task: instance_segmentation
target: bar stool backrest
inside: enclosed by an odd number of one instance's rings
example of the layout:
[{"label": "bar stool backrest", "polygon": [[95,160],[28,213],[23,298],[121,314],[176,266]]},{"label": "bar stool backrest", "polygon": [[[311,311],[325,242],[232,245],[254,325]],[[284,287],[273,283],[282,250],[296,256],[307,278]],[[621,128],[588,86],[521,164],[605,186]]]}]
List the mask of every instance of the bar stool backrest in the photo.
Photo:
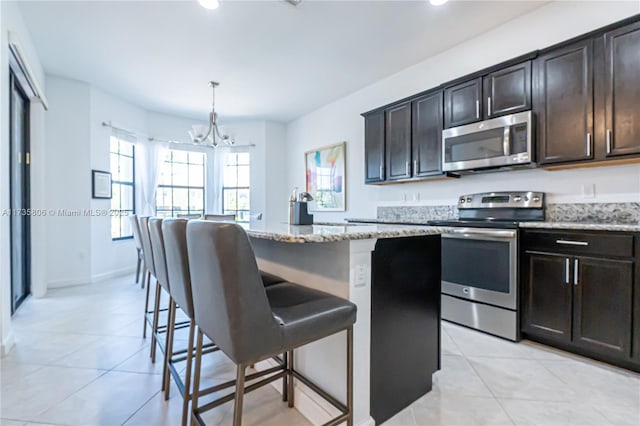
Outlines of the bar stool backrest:
[{"label": "bar stool backrest", "polygon": [[163,218],[151,218],[149,221],[149,231],[156,275],[157,280],[166,291],[170,293],[170,285],[167,270],[164,241],[162,231],[162,226]]},{"label": "bar stool backrest", "polygon": [[149,231],[149,217],[139,217],[139,226],[141,238],[142,248],[144,259],[145,265],[153,277],[157,278],[154,266],[154,262]]},{"label": "bar stool backrest", "polygon": [[231,214],[226,215],[220,214],[205,214],[204,216],[205,220],[212,221],[235,221],[235,215]]},{"label": "bar stool backrest", "polygon": [[171,294],[174,299],[189,318],[193,319],[194,317],[191,281],[189,269],[187,249],[187,236],[186,231],[188,220],[184,219],[165,219],[162,224],[162,231],[164,239],[168,278],[170,283]]},{"label": "bar stool backrest", "polygon": [[190,221],[187,225],[187,241],[195,317],[196,323],[205,334],[216,343],[223,352],[237,364],[244,364],[262,359],[265,355],[278,353],[283,345],[283,333],[280,325],[273,316],[260,275],[256,260],[247,235],[243,228],[235,223],[203,221]]},{"label": "bar stool backrest", "polygon": [[140,232],[140,228],[138,220],[137,215],[134,214],[129,216],[129,219],[131,223],[131,226],[135,244],[137,249],[141,250],[143,249],[142,244]]}]

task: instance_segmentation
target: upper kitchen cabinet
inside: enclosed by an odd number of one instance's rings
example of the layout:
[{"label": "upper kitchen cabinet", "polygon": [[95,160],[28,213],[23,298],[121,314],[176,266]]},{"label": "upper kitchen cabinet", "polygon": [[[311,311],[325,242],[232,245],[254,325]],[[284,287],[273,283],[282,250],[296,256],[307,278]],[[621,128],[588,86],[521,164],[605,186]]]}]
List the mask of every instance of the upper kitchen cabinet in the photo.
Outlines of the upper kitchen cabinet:
[{"label": "upper kitchen cabinet", "polygon": [[483,78],[483,93],[486,105],[485,114],[485,118],[492,118],[498,116],[524,111],[531,109],[531,61],[527,61],[491,73]]},{"label": "upper kitchen cabinet", "polygon": [[593,75],[592,71],[593,51],[593,44],[591,40],[586,40],[561,49],[554,50],[541,56],[535,61],[534,70],[537,82],[537,94],[534,109],[538,118],[538,127],[537,138],[539,153],[539,164],[549,164],[589,159],[593,158]]},{"label": "upper kitchen cabinet", "polygon": [[385,181],[385,116],[384,111],[375,111],[364,115],[365,127],[365,139],[364,143],[365,161],[365,183],[377,183]]},{"label": "upper kitchen cabinet", "polygon": [[640,21],[630,25],[605,33],[604,38],[605,51],[604,56],[605,63],[604,70],[605,116],[605,147],[606,157],[614,157],[631,154],[640,154]]},{"label": "upper kitchen cabinet", "polygon": [[446,128],[458,126],[475,122],[482,118],[482,106],[481,102],[482,94],[482,78],[478,78],[444,89],[444,106],[445,116],[444,123]]},{"label": "upper kitchen cabinet", "polygon": [[423,177],[441,174],[442,166],[442,140],[443,118],[443,96],[442,91],[438,91],[423,96],[417,99],[412,102],[412,145],[413,177]]},{"label": "upper kitchen cabinet", "polygon": [[392,107],[386,110],[385,115],[385,142],[386,176],[387,180],[396,180],[410,178],[411,174],[411,102],[408,102]]}]

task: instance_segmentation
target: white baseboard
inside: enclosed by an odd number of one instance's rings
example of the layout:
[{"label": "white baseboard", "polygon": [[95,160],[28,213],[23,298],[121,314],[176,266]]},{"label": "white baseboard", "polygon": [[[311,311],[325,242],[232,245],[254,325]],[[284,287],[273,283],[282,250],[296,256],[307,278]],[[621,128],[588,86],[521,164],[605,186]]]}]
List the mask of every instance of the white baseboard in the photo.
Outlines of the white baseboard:
[{"label": "white baseboard", "polygon": [[0,345],[0,357],[5,357],[3,356],[9,355],[8,354],[15,344],[15,340],[14,337],[13,332],[9,332],[9,333],[2,341]]},{"label": "white baseboard", "polygon": [[[307,386],[299,381],[295,381],[294,390],[294,405],[296,409],[314,425],[319,425],[324,424],[336,417],[340,413],[337,409],[316,394]],[[260,371],[267,368],[277,366],[275,361],[269,359],[256,364],[256,369]],[[375,426],[375,421],[371,416],[355,426]],[[282,391],[282,382],[280,380],[270,383],[280,394]]]},{"label": "white baseboard", "polygon": [[90,279],[62,280],[51,281],[47,283],[47,288],[50,289],[70,287],[95,283],[100,282],[105,280],[135,273],[136,268],[126,268],[122,269],[99,274],[92,275]]}]

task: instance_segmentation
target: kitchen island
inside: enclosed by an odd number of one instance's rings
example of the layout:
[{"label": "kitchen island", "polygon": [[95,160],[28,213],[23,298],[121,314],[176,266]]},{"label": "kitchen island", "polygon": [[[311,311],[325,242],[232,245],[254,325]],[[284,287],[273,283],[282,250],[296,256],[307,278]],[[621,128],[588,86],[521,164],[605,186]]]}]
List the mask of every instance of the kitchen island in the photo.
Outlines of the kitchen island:
[{"label": "kitchen island", "polygon": [[[357,322],[354,327],[354,425],[380,424],[431,389],[431,376],[440,366],[440,234],[448,229],[441,227],[368,224],[329,224],[298,226],[283,224],[252,224],[247,228],[260,268],[290,281],[349,299],[358,306]],[[338,334],[300,348],[296,353],[296,368],[341,400],[346,401],[346,346],[344,336]],[[315,424],[327,422],[336,412],[301,382],[296,382],[295,401],[297,409]]]}]

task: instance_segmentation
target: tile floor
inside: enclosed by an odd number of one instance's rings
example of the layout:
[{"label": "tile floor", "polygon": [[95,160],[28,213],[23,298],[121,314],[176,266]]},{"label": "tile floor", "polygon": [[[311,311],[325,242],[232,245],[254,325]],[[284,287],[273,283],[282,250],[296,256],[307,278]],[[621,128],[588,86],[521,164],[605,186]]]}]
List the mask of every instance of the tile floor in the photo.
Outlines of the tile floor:
[{"label": "tile floor", "polygon": [[[13,324],[17,345],[0,363],[0,424],[8,426],[23,425],[179,425],[181,413],[181,398],[174,387],[170,401],[165,401],[160,391],[161,370],[158,363],[152,364],[148,356],[148,340],[141,339],[142,323],[141,314],[144,292],[132,283],[131,276],[92,285],[50,291],[46,298],[29,300],[14,317]],[[435,425],[640,425],[640,375],[612,367],[526,341],[516,344],[443,322],[442,345],[442,370],[434,375],[434,390],[385,423],[390,426]],[[297,411],[288,409],[274,388],[264,387],[246,398],[245,424],[282,426],[307,425],[305,418]],[[220,353],[206,356],[203,374],[206,383],[233,378],[233,366]],[[208,425],[232,424],[232,405],[228,403],[204,415]]]}]

